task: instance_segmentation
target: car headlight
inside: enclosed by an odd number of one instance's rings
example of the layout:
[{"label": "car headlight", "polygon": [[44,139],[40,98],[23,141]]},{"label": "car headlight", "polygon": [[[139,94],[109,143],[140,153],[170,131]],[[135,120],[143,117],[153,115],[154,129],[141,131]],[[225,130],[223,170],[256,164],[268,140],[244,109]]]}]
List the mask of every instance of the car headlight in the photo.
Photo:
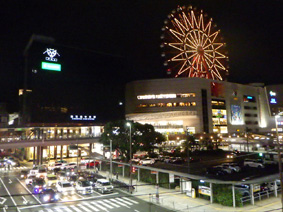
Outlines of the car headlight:
[{"label": "car headlight", "polygon": [[75,194],[75,191],[73,190],[72,189],[71,194]]},{"label": "car headlight", "polygon": [[22,178],[25,176],[23,175],[19,176]]},{"label": "car headlight", "polygon": [[54,197],[57,201],[59,199],[59,195],[57,194],[56,193]]},{"label": "car headlight", "polygon": [[43,199],[46,203],[49,199],[49,196],[47,195],[43,197]]}]

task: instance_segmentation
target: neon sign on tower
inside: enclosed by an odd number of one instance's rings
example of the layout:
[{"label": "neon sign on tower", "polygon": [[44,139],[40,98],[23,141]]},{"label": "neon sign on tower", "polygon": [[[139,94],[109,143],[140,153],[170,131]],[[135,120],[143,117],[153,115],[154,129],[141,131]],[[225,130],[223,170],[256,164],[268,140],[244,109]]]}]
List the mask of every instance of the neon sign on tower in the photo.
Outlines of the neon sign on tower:
[{"label": "neon sign on tower", "polygon": [[[57,51],[57,50],[51,48],[47,48],[43,53],[43,54],[47,54],[49,56],[44,58],[46,59],[44,60],[49,61],[50,61],[50,62],[43,62],[42,60],[41,65],[41,69],[46,70],[57,71],[61,71],[61,64],[55,63],[56,62],[59,60],[55,57],[58,56],[60,57],[60,55]],[[53,63],[49,63],[51,62],[52,62]]]}]

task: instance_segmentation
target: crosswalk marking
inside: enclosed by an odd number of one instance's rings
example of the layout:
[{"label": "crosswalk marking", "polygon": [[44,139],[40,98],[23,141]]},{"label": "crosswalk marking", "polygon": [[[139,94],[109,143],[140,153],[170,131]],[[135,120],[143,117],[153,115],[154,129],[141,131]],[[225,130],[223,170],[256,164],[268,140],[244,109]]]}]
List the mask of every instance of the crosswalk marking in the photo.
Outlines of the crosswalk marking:
[{"label": "crosswalk marking", "polygon": [[121,206],[116,204],[115,204],[112,202],[108,200],[104,200],[104,201],[113,206],[119,208]]},{"label": "crosswalk marking", "polygon": [[100,211],[98,209],[90,204],[81,204],[90,208],[94,211]]},{"label": "crosswalk marking", "polygon": [[4,167],[0,168],[1,171],[6,171],[4,170],[8,171],[15,170],[23,169],[27,169],[29,168],[25,166],[22,166],[18,167],[13,167],[10,169]]},{"label": "crosswalk marking", "polygon": [[55,210],[59,212],[64,212],[59,208],[55,208]]},{"label": "crosswalk marking", "polygon": [[104,207],[98,204],[96,204],[96,208],[97,207],[105,211],[108,211],[107,208]]},{"label": "crosswalk marking", "polygon": [[65,207],[61,207],[59,208],[63,209],[67,212],[74,212],[66,206]]},{"label": "crosswalk marking", "polygon": [[123,197],[121,198],[127,200],[136,204],[139,204],[139,202],[133,200],[126,197]]},{"label": "crosswalk marking", "polygon": [[[102,201],[97,201],[97,203],[99,203],[110,209],[113,209],[113,207],[107,204]],[[93,204],[93,203],[92,202],[92,204]]]},{"label": "crosswalk marking", "polygon": [[81,212],[81,210],[76,207],[77,206],[71,205],[70,206],[71,208],[77,212]]},{"label": "crosswalk marking", "polygon": [[120,202],[115,199],[108,199],[111,201],[121,205],[125,207],[129,207],[128,208],[130,207],[125,204]]},{"label": "crosswalk marking", "polygon": [[81,204],[76,205],[78,206],[83,209],[84,209],[85,212],[93,212],[91,211],[87,208],[85,208],[85,206]]},{"label": "crosswalk marking", "polygon": [[119,201],[121,201],[126,204],[130,205],[134,205],[132,204],[134,203],[128,202],[120,198],[114,198],[117,199]]}]

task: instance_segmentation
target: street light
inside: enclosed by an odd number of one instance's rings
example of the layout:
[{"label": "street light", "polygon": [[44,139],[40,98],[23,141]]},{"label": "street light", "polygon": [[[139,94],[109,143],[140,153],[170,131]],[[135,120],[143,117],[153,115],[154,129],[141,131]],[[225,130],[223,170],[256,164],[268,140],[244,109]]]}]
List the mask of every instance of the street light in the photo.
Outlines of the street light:
[{"label": "street light", "polygon": [[283,196],[282,192],[283,186],[282,169],[281,152],[280,144],[279,139],[278,127],[277,120],[283,112],[281,112],[276,115],[275,116],[275,124],[276,128],[277,142],[277,146],[278,158],[279,172],[280,178],[281,194],[281,202],[282,212],[283,210]]},{"label": "street light", "polygon": [[[112,179],[112,175],[113,171],[112,166],[112,139],[109,138],[110,142],[110,179]],[[106,135],[109,137],[109,134]]]},{"label": "street light", "polygon": [[131,123],[127,122],[127,124],[126,124],[130,129],[130,135],[129,133],[130,140],[129,138],[130,144],[130,193],[132,193],[132,142],[131,135],[132,137],[131,132]]}]

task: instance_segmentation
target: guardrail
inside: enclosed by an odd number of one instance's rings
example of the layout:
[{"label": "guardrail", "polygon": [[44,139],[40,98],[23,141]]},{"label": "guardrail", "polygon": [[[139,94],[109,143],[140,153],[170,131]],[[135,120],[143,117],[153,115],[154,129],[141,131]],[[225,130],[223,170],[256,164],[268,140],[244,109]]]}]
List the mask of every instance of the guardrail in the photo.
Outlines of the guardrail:
[{"label": "guardrail", "polygon": [[[275,190],[269,191],[271,190],[265,190],[267,191],[263,191],[255,193],[254,194],[254,200],[257,201],[264,200],[262,199],[273,197],[271,196],[275,196]],[[249,196],[242,197],[240,200],[242,205],[251,203],[251,198],[252,198],[249,194]],[[281,188],[278,188],[277,191],[277,193],[281,192]]]}]

